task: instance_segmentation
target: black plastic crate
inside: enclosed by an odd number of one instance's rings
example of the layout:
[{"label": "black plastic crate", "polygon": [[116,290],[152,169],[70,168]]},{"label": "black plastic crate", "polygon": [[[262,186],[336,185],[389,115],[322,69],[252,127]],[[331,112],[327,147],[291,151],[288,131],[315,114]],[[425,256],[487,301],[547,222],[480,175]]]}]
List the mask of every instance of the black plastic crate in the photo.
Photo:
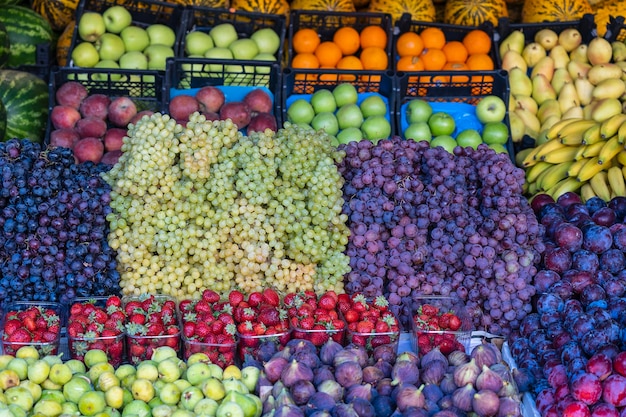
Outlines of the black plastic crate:
[{"label": "black plastic crate", "polygon": [[[510,129],[508,114],[509,89],[508,75],[507,71],[500,70],[492,71],[449,71],[401,73],[397,74],[397,90],[395,108],[395,130],[401,137],[403,130],[403,115],[404,105],[413,99],[421,99],[433,103],[445,103],[449,102],[476,105],[482,98],[492,95],[500,97],[507,107],[507,111],[504,122]],[[514,157],[514,150],[510,135],[506,148],[512,160]]]},{"label": "black plastic crate", "polygon": [[50,44],[38,44],[36,51],[36,63],[33,65],[22,65],[15,68],[17,70],[24,71],[32,74],[37,76],[47,82],[49,81],[50,69],[53,64],[51,59],[54,55]]},{"label": "black plastic crate", "polygon": [[[355,86],[359,95],[374,93],[381,95],[383,99],[386,99],[389,113],[391,128],[391,137],[396,133],[394,119],[396,102],[394,98],[396,95],[396,82],[392,71],[385,72],[371,71],[359,71],[360,77],[357,81],[352,81],[341,80],[340,77],[345,75],[342,71],[324,70],[316,70],[287,68],[283,71],[282,110],[282,118],[281,123],[287,122],[287,116],[288,102],[294,98],[306,98],[315,92],[322,89],[327,89],[331,90],[338,85],[347,82]],[[316,80],[307,79],[313,75],[318,76]]]},{"label": "black plastic crate", "polygon": [[[156,0],[81,0],[77,8],[75,15],[75,21],[78,23],[84,12],[88,11],[102,13],[111,6],[122,5],[132,14],[132,25],[143,27],[158,23],[166,25],[173,29],[176,36],[176,40],[172,49],[176,52],[180,43],[178,27],[187,20],[187,9],[182,5],[169,2],[163,2]],[[76,24],[74,30],[67,60],[68,66],[72,66],[71,54],[75,46],[82,41],[78,35],[78,24]]]},{"label": "black plastic crate", "polygon": [[[391,54],[392,46],[392,36],[393,26],[391,14],[382,13],[364,12],[353,13],[349,12],[339,12],[308,10],[293,10],[290,14],[288,33],[288,48],[287,63],[289,67],[294,54],[292,40],[294,35],[299,29],[306,28],[311,28],[316,30],[319,35],[322,42],[332,40],[334,34],[339,28],[346,27],[352,27],[358,31],[368,26],[379,26],[383,28],[387,34],[387,42],[386,51]],[[388,69],[393,69],[391,60],[390,58]],[[354,55],[359,56],[360,50]]]},{"label": "black plastic crate", "polygon": [[609,22],[607,25],[607,31],[605,35],[605,38],[610,41],[617,41],[626,42],[626,16],[609,16]]},{"label": "black plastic crate", "polygon": [[210,8],[199,6],[195,6],[189,9],[185,22],[179,26],[177,38],[180,42],[175,56],[185,58],[185,37],[190,31],[197,30],[207,32],[213,27],[223,23],[231,23],[235,28],[240,38],[249,38],[255,31],[265,28],[271,28],[276,32],[280,39],[280,45],[276,55],[277,64],[281,62],[283,57],[286,32],[286,21],[285,16],[262,13],[229,10]]}]

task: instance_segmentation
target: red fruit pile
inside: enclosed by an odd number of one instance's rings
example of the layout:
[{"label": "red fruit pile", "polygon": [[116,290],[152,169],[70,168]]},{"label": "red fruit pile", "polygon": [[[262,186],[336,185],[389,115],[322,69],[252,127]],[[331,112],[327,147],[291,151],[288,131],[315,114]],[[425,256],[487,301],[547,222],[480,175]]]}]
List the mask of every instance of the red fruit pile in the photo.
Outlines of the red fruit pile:
[{"label": "red fruit pile", "polygon": [[305,339],[311,341],[315,346],[320,347],[331,338],[338,343],[343,344],[345,335],[345,322],[339,317],[338,302],[338,296],[335,291],[330,290],[318,297],[313,291],[305,291],[301,293],[290,293],[285,296],[283,301],[288,313],[289,319],[291,324],[294,329],[292,337],[298,339]]},{"label": "red fruit pile", "polygon": [[388,309],[388,302],[382,295],[370,301],[362,294],[356,293],[351,295],[341,294],[338,297],[338,306],[347,324],[347,330],[348,342],[365,347],[369,350],[373,349],[379,346],[398,343],[400,334],[399,323],[396,316]]},{"label": "red fruit pile", "polygon": [[155,348],[162,346],[167,346],[179,350],[179,342],[180,330],[177,317],[176,304],[174,300],[166,296],[147,295],[134,299],[127,300],[123,307],[127,317],[126,329],[129,361],[134,365],[143,360],[150,359]]},{"label": "red fruit pile", "polygon": [[457,315],[449,311],[445,311],[437,306],[429,304],[423,304],[418,309],[413,318],[417,342],[418,353],[423,354],[427,353],[437,346],[443,354],[448,354],[456,350],[465,351],[464,345],[458,340],[459,332],[462,326],[462,319]]},{"label": "red fruit pile", "polygon": [[200,299],[185,299],[178,304],[181,317],[185,359],[189,358],[192,354],[201,352],[207,354],[211,362],[216,364],[223,368],[234,363],[236,351],[236,327],[230,303],[221,301],[220,296],[217,292],[205,289]]},{"label": "red fruit pile", "polygon": [[4,319],[3,335],[2,336],[4,353],[14,355],[17,350],[26,345],[34,345],[38,350],[41,355],[57,354],[58,349],[61,324],[60,316],[58,312],[51,308],[45,308],[41,306],[30,306],[22,310],[14,309],[10,309],[6,313]]},{"label": "red fruit pile", "polygon": [[68,341],[70,352],[72,359],[83,360],[86,352],[93,349],[99,349],[105,352],[111,364],[117,366],[122,363],[124,356],[124,332],[126,317],[121,300],[118,296],[111,296],[101,302],[95,300],[76,302],[70,307],[67,330],[69,336]]}]

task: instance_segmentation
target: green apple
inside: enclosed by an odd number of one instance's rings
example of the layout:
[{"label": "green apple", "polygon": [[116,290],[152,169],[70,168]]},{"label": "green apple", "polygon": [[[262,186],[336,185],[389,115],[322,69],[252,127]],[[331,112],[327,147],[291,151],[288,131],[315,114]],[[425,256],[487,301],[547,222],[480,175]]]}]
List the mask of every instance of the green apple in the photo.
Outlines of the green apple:
[{"label": "green apple", "polygon": [[144,70],[148,69],[148,58],[140,51],[129,51],[122,55],[119,60],[119,67],[123,69],[129,69]]},{"label": "green apple", "polygon": [[433,112],[431,105],[427,101],[420,99],[412,99],[408,104],[406,108],[406,117],[409,124],[413,123],[422,122],[427,122]]},{"label": "green apple", "polygon": [[100,37],[95,43],[96,48],[98,51],[101,60],[111,60],[116,61],[124,54],[125,50],[124,42],[120,36],[116,34],[107,32]]},{"label": "green apple", "polygon": [[40,400],[46,400],[58,402],[59,404],[63,404],[66,403],[66,400],[62,392],[63,391],[53,390],[42,390],[40,398]]},{"label": "green apple", "polygon": [[280,38],[278,34],[271,28],[263,28],[254,32],[250,37],[258,46],[259,52],[273,55],[276,54],[280,46]]},{"label": "green apple", "polygon": [[457,134],[456,139],[458,145],[462,147],[470,147],[476,149],[483,141],[481,134],[477,130],[473,129],[466,129]]},{"label": "green apple", "polygon": [[217,25],[210,29],[209,34],[213,40],[215,47],[221,47],[226,48],[233,42],[238,39],[238,35],[236,30],[234,26],[230,23],[223,23]]},{"label": "green apple", "polygon": [[[10,370],[15,372],[20,380],[23,380],[27,378],[28,368],[28,364],[26,360],[22,358],[18,358],[16,357],[8,364],[6,370]],[[0,388],[5,389],[7,388],[3,386],[2,382],[6,377],[4,373],[0,370]]]},{"label": "green apple", "polygon": [[476,115],[479,121],[484,124],[491,122],[499,122],[503,121],[506,114],[507,107],[503,100],[499,96],[493,95],[483,97],[476,106]]},{"label": "green apple", "polygon": [[187,381],[191,383],[192,385],[196,385],[200,383],[206,379],[211,376],[209,367],[206,363],[202,362],[195,362],[189,366],[186,372],[186,377]]},{"label": "green apple", "polygon": [[87,370],[87,375],[90,380],[93,384],[97,383],[98,379],[100,375],[106,372],[114,372],[114,366],[107,362],[100,362],[90,367],[88,371]]},{"label": "green apple", "polygon": [[337,106],[334,95],[331,90],[325,89],[321,89],[314,92],[311,97],[310,102],[314,109],[315,113],[329,112],[334,113],[337,108]]},{"label": "green apple", "polygon": [[242,382],[246,385],[250,392],[254,392],[256,388],[260,375],[260,369],[254,366],[245,366],[241,371],[241,378]]},{"label": "green apple", "polygon": [[360,128],[364,120],[363,115],[359,107],[355,102],[350,104],[345,104],[339,107],[336,113],[336,116],[339,124],[339,128],[343,130],[349,127],[356,127]]},{"label": "green apple", "polygon": [[405,129],[404,134],[404,139],[412,139],[416,141],[425,141],[430,142],[432,138],[432,134],[429,126],[427,122],[424,121],[420,122],[416,122],[412,123]]},{"label": "green apple", "polygon": [[71,57],[74,65],[79,67],[88,68],[94,67],[100,59],[99,53],[94,44],[89,42],[81,42],[72,50]]},{"label": "green apple", "polygon": [[142,52],[146,55],[148,62],[148,69],[153,70],[159,70],[164,71],[166,67],[166,59],[174,56],[174,50],[170,47],[165,45],[159,44],[151,44]]},{"label": "green apple", "polygon": [[361,126],[365,138],[375,143],[382,139],[387,139],[391,134],[391,127],[390,123],[385,116],[379,115],[375,115],[366,118],[363,122]]},{"label": "green apple", "polygon": [[216,415],[217,408],[219,407],[219,403],[215,400],[208,398],[204,398],[197,402],[197,403],[193,410],[197,415],[206,415],[211,416]]},{"label": "green apple", "polygon": [[32,364],[28,366],[28,379],[37,384],[43,383],[48,377],[51,367],[47,362],[42,359],[36,361]]},{"label": "green apple", "polygon": [[151,416],[151,409],[149,405],[145,402],[140,400],[134,400],[128,404],[123,408],[122,413],[122,417],[147,417]]},{"label": "green apple", "polygon": [[159,374],[159,379],[165,382],[173,382],[180,378],[182,372],[178,364],[179,359],[176,357],[166,359],[159,362],[157,367]]},{"label": "green apple", "polygon": [[84,12],[80,18],[78,24],[78,34],[81,40],[88,42],[94,42],[106,32],[106,26],[102,14],[95,12]]},{"label": "green apple", "polygon": [[328,135],[335,136],[339,131],[339,125],[336,116],[331,112],[322,112],[316,114],[311,122],[311,126],[316,130],[321,130],[325,131]]},{"label": "green apple", "polygon": [[67,365],[63,363],[59,364],[58,363],[53,365],[50,369],[49,375],[49,379],[56,384],[63,385],[71,380],[73,374],[71,368]]},{"label": "green apple", "polygon": [[124,44],[125,51],[143,51],[150,43],[150,39],[147,32],[144,28],[137,26],[133,25],[125,28],[120,32],[120,36]]},{"label": "green apple", "polygon": [[204,55],[208,49],[215,47],[214,46],[213,40],[209,34],[203,31],[195,30],[188,33],[185,37],[185,52],[188,56],[191,55]]},{"label": "green apple", "polygon": [[185,409],[193,411],[196,406],[200,400],[201,400],[205,397],[199,387],[191,386],[182,391],[181,395],[180,404]]},{"label": "green apple", "polygon": [[89,392],[85,392],[80,398],[77,404],[80,412],[83,416],[92,416],[103,411],[106,406],[105,396],[103,392],[95,391],[91,391]]},{"label": "green apple", "polygon": [[132,15],[127,9],[120,5],[115,5],[107,8],[102,14],[105,25],[107,32],[118,34],[127,27],[131,25],[132,21]]},{"label": "green apple", "polygon": [[337,139],[340,144],[344,144],[348,143],[352,141],[359,141],[363,139],[363,133],[359,127],[351,127],[342,130],[337,134]]},{"label": "green apple", "polygon": [[181,395],[181,390],[172,382],[167,382],[161,389],[159,393],[159,397],[164,404],[171,405],[176,405],[180,401]]},{"label": "green apple", "polygon": [[356,104],[358,100],[358,93],[355,86],[349,83],[341,83],[332,90],[337,106],[341,107],[347,104]]},{"label": "green apple", "polygon": [[457,145],[457,143],[453,137],[448,135],[439,135],[432,139],[429,146],[434,147],[440,146],[444,148],[448,152],[452,153],[454,149]]},{"label": "green apple", "polygon": [[15,354],[16,359],[17,358],[28,359],[28,358],[39,359],[40,357],[39,351],[33,346],[29,345],[27,346],[23,346],[19,348]]},{"label": "green apple", "polygon": [[173,48],[175,43],[176,37],[174,30],[168,26],[163,24],[152,24],[146,28],[150,41],[150,45],[163,45],[168,47]]},{"label": "green apple", "polygon": [[449,114],[445,112],[436,112],[431,115],[428,120],[428,124],[432,133],[432,135],[436,137],[442,135],[452,135],[456,127],[455,119]]},{"label": "green apple", "polygon": [[[222,47],[215,47],[210,49],[205,53],[204,57],[206,58],[218,60],[232,60],[234,57],[230,49]],[[209,64],[208,69],[209,72],[218,74],[221,78],[221,75],[224,70],[224,65],[220,64],[215,64],[211,63],[213,64]]]},{"label": "green apple", "polygon": [[[112,73],[109,71],[105,72],[99,73],[93,73],[93,79],[102,81],[106,81],[110,79],[112,81],[122,81],[123,75],[119,73]],[[119,65],[117,61],[109,60],[101,60],[92,68],[115,69],[120,69]]]},{"label": "green apple", "polygon": [[483,141],[489,145],[496,144],[504,145],[507,143],[509,136],[509,129],[505,123],[501,122],[487,122],[483,127],[482,137]]},{"label": "green apple", "polygon": [[[19,386],[20,386],[27,389],[31,394],[32,395],[35,402],[36,402],[41,398],[43,390],[42,389],[40,385],[33,382],[27,379],[20,382]],[[59,392],[61,391],[55,391],[58,392],[62,398],[62,394]]]},{"label": "green apple", "polygon": [[34,415],[42,415],[48,417],[56,417],[62,414],[63,410],[62,405],[54,401],[47,400],[43,400],[36,403],[33,409]]},{"label": "green apple", "polygon": [[66,383],[63,387],[63,393],[66,400],[75,403],[77,403],[83,393],[94,390],[93,389],[89,380],[89,379],[83,376],[74,375],[70,381]]},{"label": "green apple", "polygon": [[141,378],[137,378],[133,383],[131,387],[131,391],[134,399],[139,400],[146,402],[150,401],[155,395],[155,389],[153,385],[153,381]]},{"label": "green apple", "polygon": [[7,403],[7,405],[15,405],[27,412],[31,410],[34,404],[34,400],[32,395],[29,390],[23,387],[19,386],[15,386],[6,390],[4,393]]},{"label": "green apple", "polygon": [[387,113],[387,107],[385,102],[380,95],[371,95],[363,100],[359,106],[365,119],[371,116],[385,116]]},{"label": "green apple", "polygon": [[497,153],[508,153],[508,150],[501,144],[496,143],[492,144],[487,145]]},{"label": "green apple", "polygon": [[155,381],[159,378],[159,373],[158,368],[156,363],[144,361],[140,363],[137,367],[135,375],[137,379],[147,379],[151,381]]},{"label": "green apple", "polygon": [[121,408],[124,404],[124,389],[119,386],[113,386],[105,391],[105,401],[108,406],[117,409]]},{"label": "green apple", "polygon": [[288,119],[291,123],[298,124],[310,124],[316,114],[311,104],[306,100],[301,98],[294,101],[289,107],[287,111],[287,115]]},{"label": "green apple", "polygon": [[243,39],[238,39],[230,43],[228,47],[231,51],[235,59],[250,60],[254,58],[259,52],[258,46],[252,39],[246,38],[241,38]]}]

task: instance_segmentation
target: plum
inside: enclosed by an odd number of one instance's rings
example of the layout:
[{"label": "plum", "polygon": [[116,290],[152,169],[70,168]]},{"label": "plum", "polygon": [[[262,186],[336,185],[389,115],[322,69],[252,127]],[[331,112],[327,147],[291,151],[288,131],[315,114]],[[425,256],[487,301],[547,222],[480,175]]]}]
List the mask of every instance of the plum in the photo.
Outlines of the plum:
[{"label": "plum", "polygon": [[613,358],[612,362],[613,370],[618,374],[624,377],[626,377],[626,351],[622,351],[624,352],[620,352]]},{"label": "plum", "polygon": [[563,273],[571,268],[572,258],[570,251],[564,248],[558,248],[558,247],[550,251],[546,251],[544,254],[544,265],[549,269],[558,273]]},{"label": "plum", "polygon": [[591,414],[588,405],[581,401],[573,400],[575,401],[570,401],[565,405],[563,406],[562,411],[562,417],[590,417]]},{"label": "plum", "polygon": [[582,201],[580,195],[573,192],[566,192],[561,195],[557,198],[556,203],[565,208],[566,207],[572,204],[581,203]]},{"label": "plum", "polygon": [[611,358],[604,353],[598,352],[590,357],[587,362],[586,367],[586,372],[596,375],[600,381],[602,381],[612,374],[613,370],[612,362]]},{"label": "plum", "polygon": [[623,221],[626,214],[626,196],[616,196],[610,200],[607,206],[611,208],[615,211],[617,217],[617,221]]},{"label": "plum", "polygon": [[599,378],[594,374],[585,372],[580,374],[573,378],[570,384],[570,391],[575,399],[589,405],[595,404],[601,398],[602,392],[602,384]]},{"label": "plum", "polygon": [[622,251],[618,249],[612,248],[605,251],[605,252],[600,255],[600,268],[614,274],[616,274],[625,269],[626,265],[626,257]]},{"label": "plum", "polygon": [[559,363],[552,366],[544,366],[544,374],[547,379],[550,386],[555,389],[563,385],[567,385],[568,381],[568,378],[565,365],[561,363]]},{"label": "plum", "polygon": [[560,279],[559,274],[554,271],[550,270],[545,270],[545,269],[537,272],[534,277],[534,284],[536,288],[537,292],[545,292],[549,287]]},{"label": "plum", "polygon": [[[574,269],[592,272],[598,271],[600,264],[598,254],[585,249],[581,249],[573,253],[572,258],[572,268]],[[624,234],[625,238],[625,245],[626,243],[626,233]]]},{"label": "plum", "polygon": [[251,117],[251,113],[250,109],[246,103],[242,102],[228,102],[223,105],[220,110],[220,117],[222,120],[231,119],[234,124],[236,124],[239,129],[243,129],[250,123]]},{"label": "plum", "polygon": [[559,247],[567,250],[571,252],[575,252],[582,247],[583,239],[583,233],[578,227],[573,224],[565,222],[557,226],[554,231],[554,239],[556,243]]},{"label": "plum", "polygon": [[595,196],[585,201],[585,205],[589,208],[590,215],[594,213],[598,210],[607,206],[607,203],[602,199],[599,197]]},{"label": "plum", "polygon": [[614,210],[608,207],[602,207],[594,212],[591,216],[592,220],[597,224],[603,226],[612,226],[615,222],[617,217]]},{"label": "plum", "polygon": [[602,399],[606,402],[616,407],[621,407],[626,406],[626,377],[618,374],[614,374],[606,378],[602,383],[603,392],[602,395]]},{"label": "plum", "polygon": [[616,407],[610,404],[602,402],[599,402],[591,407],[591,417],[619,417],[619,412]]}]

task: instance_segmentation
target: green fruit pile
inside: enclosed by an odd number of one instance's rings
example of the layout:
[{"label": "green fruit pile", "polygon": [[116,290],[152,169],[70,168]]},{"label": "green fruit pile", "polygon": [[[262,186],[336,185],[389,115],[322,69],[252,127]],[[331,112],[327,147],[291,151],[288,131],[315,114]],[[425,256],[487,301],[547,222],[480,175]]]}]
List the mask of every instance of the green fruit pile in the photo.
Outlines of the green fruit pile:
[{"label": "green fruit pile", "polygon": [[100,350],[90,350],[85,356],[84,363],[77,360],[62,361],[60,356],[49,355],[41,358],[35,348],[28,346],[17,350],[16,356],[0,355],[0,415],[5,416],[25,417],[30,415],[48,417],[70,415],[122,417],[128,416],[149,417],[191,417],[197,415],[257,417],[263,412],[260,398],[253,394],[260,374],[259,369],[254,367],[240,369],[233,365],[223,369],[211,362],[204,353],[195,353],[186,362],[179,359],[175,350],[168,347],[161,347],[155,350],[150,360],[146,360],[135,366],[126,363],[115,369],[107,360],[106,354]]}]

